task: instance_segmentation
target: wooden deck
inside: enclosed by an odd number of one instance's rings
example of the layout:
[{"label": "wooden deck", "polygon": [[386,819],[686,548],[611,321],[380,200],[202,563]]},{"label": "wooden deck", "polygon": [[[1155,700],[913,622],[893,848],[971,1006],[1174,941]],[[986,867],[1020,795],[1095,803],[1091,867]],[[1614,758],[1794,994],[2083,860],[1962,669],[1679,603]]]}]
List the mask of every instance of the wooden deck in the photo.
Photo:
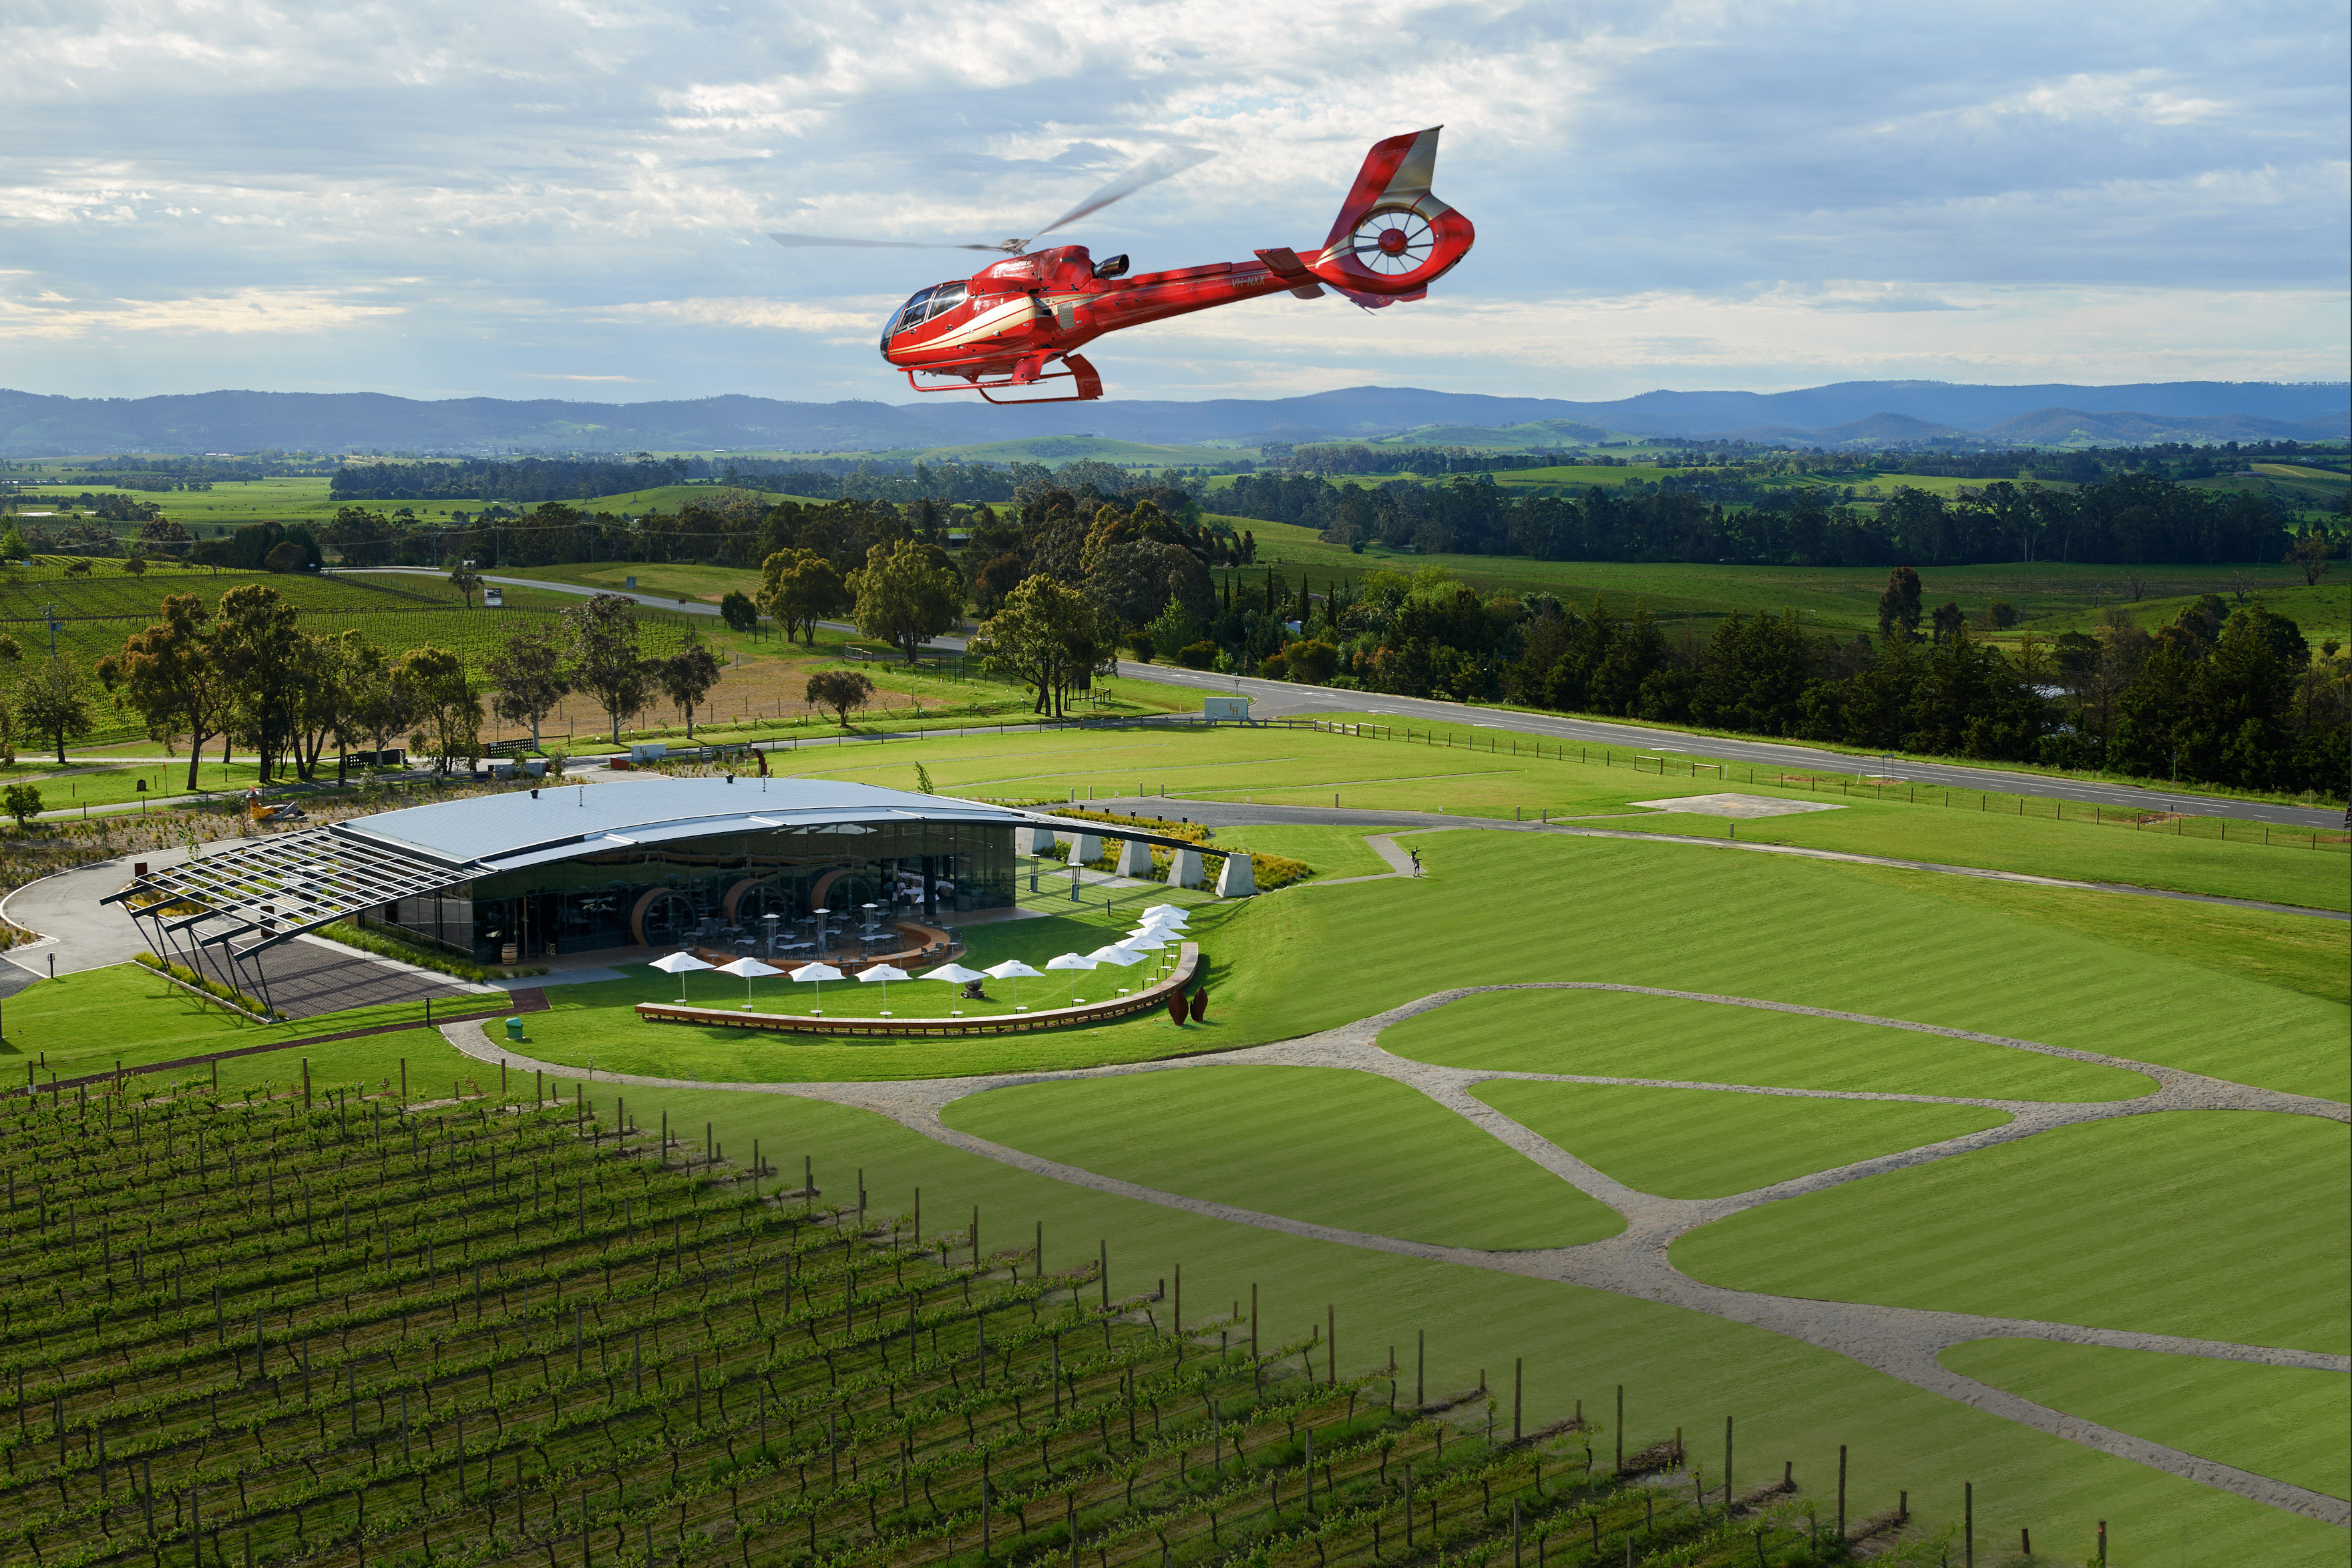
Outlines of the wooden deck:
[{"label": "wooden deck", "polygon": [[822,1036],[942,1037],[1013,1034],[1092,1025],[1167,1009],[1170,995],[1183,991],[1202,970],[1197,944],[1186,942],[1181,945],[1177,965],[1168,978],[1134,994],[1105,1002],[1036,1011],[961,1017],[895,1017],[787,1015],[646,1002],[635,1005],[640,1020]]}]

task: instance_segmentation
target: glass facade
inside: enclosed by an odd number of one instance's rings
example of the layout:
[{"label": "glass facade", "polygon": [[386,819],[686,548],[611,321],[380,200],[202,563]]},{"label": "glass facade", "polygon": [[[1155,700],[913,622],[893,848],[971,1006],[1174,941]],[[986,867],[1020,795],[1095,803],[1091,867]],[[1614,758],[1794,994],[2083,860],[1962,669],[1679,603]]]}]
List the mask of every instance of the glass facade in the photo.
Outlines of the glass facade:
[{"label": "glass facade", "polygon": [[610,847],[574,858],[484,877],[429,898],[404,900],[378,910],[376,919],[487,963],[498,962],[509,943],[525,959],[636,946],[674,946],[692,938],[714,942],[730,928],[758,931],[772,912],[785,929],[807,931],[819,907],[830,910],[836,927],[872,902],[888,916],[915,919],[1011,905],[1014,899],[1014,856],[1011,826],[892,819],[877,823],[748,830],[656,845]]}]

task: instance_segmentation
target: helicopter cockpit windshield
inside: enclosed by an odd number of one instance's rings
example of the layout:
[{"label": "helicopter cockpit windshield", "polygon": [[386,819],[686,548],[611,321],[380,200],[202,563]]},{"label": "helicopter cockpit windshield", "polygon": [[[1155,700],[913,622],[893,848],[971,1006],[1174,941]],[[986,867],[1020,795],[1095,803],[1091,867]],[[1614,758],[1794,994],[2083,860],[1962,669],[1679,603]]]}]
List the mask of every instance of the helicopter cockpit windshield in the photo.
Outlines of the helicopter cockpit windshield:
[{"label": "helicopter cockpit windshield", "polygon": [[890,339],[916,328],[928,319],[961,305],[966,297],[966,284],[960,282],[942,284],[917,292],[891,319],[882,337],[886,347]]}]

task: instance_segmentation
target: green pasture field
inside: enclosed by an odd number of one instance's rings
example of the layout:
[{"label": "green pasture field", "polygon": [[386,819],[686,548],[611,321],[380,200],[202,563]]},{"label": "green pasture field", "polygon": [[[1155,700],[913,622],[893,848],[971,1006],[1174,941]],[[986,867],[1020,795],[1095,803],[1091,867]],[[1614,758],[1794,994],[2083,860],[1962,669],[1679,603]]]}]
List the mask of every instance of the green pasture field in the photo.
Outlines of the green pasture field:
[{"label": "green pasture field", "polygon": [[1735,1094],[1698,1089],[1494,1080],[1473,1090],[1477,1099],[1631,1187],[1664,1196],[1692,1199],[1728,1196],[1824,1170],[1934,1143],[2009,1122],[2008,1114],[1982,1108]]},{"label": "green pasture field", "polygon": [[[2340,1561],[2340,1531],[2001,1422],[1794,1341],[1681,1309],[1547,1280],[1314,1241],[1071,1186],[934,1142],[871,1111],[793,1097],[794,1083],[1078,1067],[1290,1038],[1458,985],[1588,979],[1788,1002],[2045,1041],[2343,1100],[2345,1007],[2239,963],[2181,955],[2199,944],[2262,951],[2285,916],[2231,922],[2194,905],[2034,889],[1662,842],[1444,831],[1414,836],[1429,873],[1197,904],[1193,928],[1210,959],[1208,1023],[1180,1030],[1161,1017],[1066,1036],[967,1042],[804,1043],[636,1023],[625,1004],[677,988],[641,969],[606,986],[554,986],[519,1051],[575,1067],[772,1086],[771,1092],[586,1084],[589,1098],[764,1155],[789,1170],[805,1153],[830,1194],[871,1188],[877,1203],[962,1219],[977,1205],[990,1247],[1026,1247],[1042,1221],[1049,1267],[1076,1266],[1108,1243],[1117,1291],[1183,1278],[1188,1320],[1222,1313],[1258,1286],[1270,1331],[1302,1332],[1334,1310],[1343,1368],[1412,1359],[1426,1331],[1432,1390],[1507,1385],[1523,1360],[1530,1420],[1611,1413],[1616,1384],[1627,1386],[1629,1446],[1738,1418],[1744,1477],[1776,1479],[1780,1459],[1818,1500],[1849,1445],[1852,1513],[1878,1511],[1903,1488],[1924,1523],[1948,1523],[1969,1480],[1986,1552],[2029,1527],[2044,1555],[2087,1558],[2093,1519],[2109,1520],[2119,1564]],[[1736,1268],[1788,1293],[2111,1321],[2234,1340],[2305,1343],[2340,1321],[2343,1129],[2301,1118],[2186,1111],[2095,1124],[1874,1177],[1706,1226],[1675,1252],[1693,1274]],[[1574,1230],[1589,1202],[1464,1139],[1464,1125],[1327,1069],[1223,1068],[1011,1089],[950,1106],[950,1124],[1107,1173],[1327,1224],[1523,1246]],[[1497,1069],[2095,1101],[2146,1092],[2138,1075],[1910,1031],[1620,993],[1513,993],[1457,1002],[1384,1032],[1392,1054]],[[1927,1142],[1991,1112],[1727,1096],[1677,1117],[1645,1106],[1705,1092],[1488,1084],[1486,1093],[1574,1107],[1525,1115],[1615,1174],[1676,1192],[1769,1177],[1883,1150],[1895,1117]],[[199,1005],[131,971],[37,983],[6,1005],[9,1044],[107,1066],[119,1042],[165,1056],[266,1037],[257,1026],[195,1027]],[[833,762],[845,775],[897,784],[916,761],[999,781],[969,793],[1034,798],[1081,774],[1123,795],[1158,772],[1129,747],[1169,737],[1099,734],[924,742]],[[223,1063],[225,1079],[388,1077],[406,1066],[414,1091],[499,1071],[417,1030]],[[1123,907],[970,927],[978,968],[1004,952],[1084,951],[1161,889]],[[1363,755],[1393,748],[1302,732],[1224,731],[1205,738],[1274,773],[1309,738]],[[2084,1411],[2168,1441],[2148,1405]],[[2140,928],[2112,940],[2082,910],[2127,905]],[[719,999],[730,982],[690,974],[688,995]],[[1465,771],[1496,759],[1457,750],[1447,761]]]},{"label": "green pasture field", "polygon": [[1695,1278],[1732,1288],[2061,1321],[2346,1354],[2352,1348],[2341,1284],[2352,1263],[2352,1132],[2316,1118],[2241,1111],[2176,1111],[2064,1128],[1746,1211],[1693,1231],[1673,1247],[1675,1266]]},{"label": "green pasture field", "polygon": [[[1354,1073],[1313,1068],[1232,1067],[1023,1086],[970,1097],[950,1105],[943,1119],[958,1131],[1118,1180],[1312,1224],[1448,1246],[1504,1249],[1573,1246],[1618,1234],[1622,1221],[1601,1204],[1561,1187],[1545,1173],[1405,1085]],[[1374,1168],[1381,1173],[1377,1186],[1362,1179]]]},{"label": "green pasture field", "polygon": [[720,565],[614,562],[535,567],[508,567],[496,570],[499,576],[548,581],[623,592],[634,577],[636,592],[674,597],[679,602],[698,601],[717,604],[731,590],[755,594],[761,584],[761,574],[755,570]]},{"label": "green pasture field", "polygon": [[[217,481],[211,490],[143,491],[100,484],[54,487],[56,495],[25,491],[18,505],[26,511],[55,510],[51,524],[66,519],[79,494],[117,494],[161,505],[164,515],[204,538],[257,521],[319,522],[330,520],[345,505],[389,514],[404,507],[426,521],[447,519],[454,510],[476,514],[492,503],[480,498],[421,500],[340,500],[331,496],[330,476],[309,476]],[[725,489],[709,483],[660,487],[565,502],[589,513],[673,512],[691,502],[709,503],[723,495]],[[809,500],[765,490],[756,492],[766,505],[781,500]],[[138,523],[115,523],[114,532],[134,537]],[[505,503],[509,509],[528,511],[538,503]]]},{"label": "green pasture field", "polygon": [[1051,436],[944,447],[899,448],[868,454],[877,459],[1005,463],[1032,461],[1054,468],[1076,460],[1092,460],[1123,467],[1157,469],[1232,462],[1244,458],[1255,458],[1257,447],[1222,447],[1143,443],[1107,437],[1075,436]]},{"label": "green pasture field", "polygon": [[[53,758],[45,763],[21,755],[17,766],[0,772],[0,782],[30,784],[42,792],[45,810],[55,812],[86,806],[108,806],[145,799],[159,799],[187,794],[188,769],[184,759],[128,766],[55,768]],[[258,782],[257,766],[252,763],[207,762],[199,765],[197,791],[213,793],[248,788]]]},{"label": "green pasture field", "polygon": [[[1630,614],[1637,602],[1660,622],[1692,623],[1702,635],[1731,612],[1774,616],[1795,608],[1809,629],[1842,636],[1876,635],[1877,602],[1886,584],[1886,569],[1589,562],[1543,562],[1526,557],[1402,552],[1373,545],[1358,553],[1321,541],[1314,530],[1292,524],[1224,517],[1227,525],[1255,533],[1259,564],[1232,570],[1236,584],[1246,584],[1272,565],[1296,588],[1302,566],[1318,592],[1329,576],[1354,582],[1374,570],[1412,574],[1434,564],[1484,592],[1545,593],[1580,607],[1599,597],[1615,613]],[[2307,588],[2299,571],[2279,563],[2137,567],[2040,562],[1924,569],[1923,601],[1932,606],[1950,600],[1978,623],[1995,598],[2011,604],[2021,615],[2020,628],[1992,639],[2007,646],[2028,630],[2042,637],[2095,625],[2107,608],[2123,607],[2142,622],[2161,624],[2204,593],[2219,594],[2234,604],[2241,586],[2303,626],[2315,649],[2323,637],[2345,634],[2347,587],[2339,581]],[[2141,598],[2132,600],[2129,580],[2142,583]]]},{"label": "green pasture field", "polygon": [[1725,837],[1725,819],[1642,810],[1631,803],[1725,792],[1840,803],[1842,808],[1743,823],[1739,837],[1930,861],[2340,909],[2348,904],[2343,846],[2305,848],[2306,838],[2240,827],[2224,840],[2215,818],[2178,834],[2051,815],[2053,801],[2028,802],[2025,815],[2012,816],[2018,797],[1993,796],[1986,812],[1969,810],[1979,797],[1935,793],[1913,802],[1775,783],[1771,773],[1751,782],[1745,767],[1659,773],[1631,751],[1567,747],[1565,755],[1513,736],[1480,735],[1494,750],[1454,746],[1364,739],[1309,730],[1223,729],[929,737],[916,744],[800,751],[769,758],[772,771],[911,788],[919,763],[940,792],[1003,800],[1167,794],[1162,814],[1181,817],[1187,799],[1377,810],[1414,810],[1503,819],[1545,813],[1583,827]]},{"label": "green pasture field", "polygon": [[2215,1461],[2287,1480],[2336,1498],[2352,1498],[2352,1421],[2347,1421],[2345,1375],[2322,1370],[2219,1361],[2112,1347],[2018,1339],[1972,1341],[1946,1351],[1938,1359],[1949,1369],[2073,1415],[2119,1428]]}]

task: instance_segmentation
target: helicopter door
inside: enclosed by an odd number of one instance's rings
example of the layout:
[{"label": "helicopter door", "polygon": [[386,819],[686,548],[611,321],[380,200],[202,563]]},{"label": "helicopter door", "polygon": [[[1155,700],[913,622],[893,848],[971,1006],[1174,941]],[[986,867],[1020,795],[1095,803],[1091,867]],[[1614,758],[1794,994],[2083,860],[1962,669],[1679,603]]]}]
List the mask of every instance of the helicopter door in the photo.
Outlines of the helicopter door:
[{"label": "helicopter door", "polygon": [[891,318],[883,333],[882,345],[886,353],[890,340],[920,323],[933,297],[947,286],[936,286],[918,292]]}]

